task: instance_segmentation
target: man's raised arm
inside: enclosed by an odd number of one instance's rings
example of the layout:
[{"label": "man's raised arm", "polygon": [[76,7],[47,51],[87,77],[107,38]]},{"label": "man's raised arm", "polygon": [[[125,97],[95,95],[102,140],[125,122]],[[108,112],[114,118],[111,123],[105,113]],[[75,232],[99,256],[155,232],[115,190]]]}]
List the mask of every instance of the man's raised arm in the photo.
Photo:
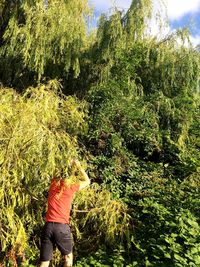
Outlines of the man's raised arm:
[{"label": "man's raised arm", "polygon": [[87,174],[83,168],[81,166],[80,162],[77,160],[73,160],[73,163],[77,168],[81,174],[81,175],[83,179],[84,180],[80,181],[80,189],[82,189],[88,186],[91,182]]}]

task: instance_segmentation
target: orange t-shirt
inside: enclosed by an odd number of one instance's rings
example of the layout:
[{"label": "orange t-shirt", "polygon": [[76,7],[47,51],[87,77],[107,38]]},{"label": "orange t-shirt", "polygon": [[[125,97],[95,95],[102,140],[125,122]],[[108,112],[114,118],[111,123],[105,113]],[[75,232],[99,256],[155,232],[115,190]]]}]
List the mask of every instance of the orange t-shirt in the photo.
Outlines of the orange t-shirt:
[{"label": "orange t-shirt", "polygon": [[61,189],[63,185],[64,187],[63,181],[60,181],[60,185],[54,178],[50,186],[48,197],[48,207],[45,219],[47,223],[48,222],[54,222],[65,223],[69,224],[69,219],[70,215],[71,205],[73,198],[75,192],[79,190],[80,185],[79,184],[75,184],[68,187],[63,190]]}]

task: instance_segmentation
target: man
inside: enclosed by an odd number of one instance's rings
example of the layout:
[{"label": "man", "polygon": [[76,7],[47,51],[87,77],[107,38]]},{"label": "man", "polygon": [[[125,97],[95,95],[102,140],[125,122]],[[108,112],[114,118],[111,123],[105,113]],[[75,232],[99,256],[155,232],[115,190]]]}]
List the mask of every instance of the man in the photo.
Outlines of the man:
[{"label": "man", "polygon": [[64,267],[71,267],[73,263],[72,244],[72,237],[69,224],[70,211],[73,198],[75,192],[79,190],[84,188],[90,184],[90,179],[77,160],[73,160],[72,164],[76,166],[82,177],[82,181],[78,183],[66,186],[64,180],[59,180],[53,179],[49,190],[48,199],[48,206],[47,213],[45,218],[46,222],[41,236],[40,267],[48,267],[52,256],[55,245],[60,251],[64,257]]}]

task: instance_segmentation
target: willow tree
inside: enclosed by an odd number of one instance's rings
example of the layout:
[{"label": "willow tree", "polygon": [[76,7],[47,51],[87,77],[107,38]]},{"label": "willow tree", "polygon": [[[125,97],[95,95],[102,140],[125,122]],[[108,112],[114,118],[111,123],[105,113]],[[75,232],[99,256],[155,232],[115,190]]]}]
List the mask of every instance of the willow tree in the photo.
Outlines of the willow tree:
[{"label": "willow tree", "polygon": [[0,51],[1,63],[0,68],[2,81],[9,85],[15,85],[19,87],[25,87],[27,83],[38,81],[45,77],[52,78],[65,78],[69,72],[73,72],[73,76],[77,77],[80,71],[79,62],[81,52],[85,49],[87,42],[87,20],[90,14],[90,9],[86,0],[82,1],[65,1],[49,0],[50,1],[37,0],[33,1],[27,0],[14,3],[7,1],[1,1],[1,11],[5,23],[2,22],[2,27],[3,40],[1,44]]},{"label": "willow tree", "polygon": [[[1,203],[1,250],[6,252],[22,253],[27,245],[28,237],[33,230],[35,224],[41,222],[41,205],[42,195],[53,174],[63,169],[67,172],[70,158],[77,155],[76,135],[84,126],[84,118],[83,107],[73,98],[65,98],[59,95],[60,87],[57,82],[51,82],[46,86],[42,86],[39,88],[29,88],[23,96],[18,95],[13,89],[1,88],[0,100],[0,126],[1,140],[0,167],[1,177],[0,181],[1,187],[0,193]],[[33,207],[37,205],[37,199],[40,199],[40,204],[38,203],[38,212],[33,212]]]},{"label": "willow tree", "polygon": [[[53,176],[72,179],[71,181],[76,181],[81,178],[75,175],[76,169],[70,169],[70,163],[71,159],[83,155],[83,151],[77,141],[77,137],[85,134],[87,127],[85,120],[86,114],[86,110],[85,103],[79,101],[73,97],[62,95],[60,83],[51,80],[48,84],[29,88],[21,95],[12,89],[6,88],[0,88],[0,174],[0,213],[1,217],[0,222],[0,243],[1,251],[0,260],[6,267],[9,264],[20,265],[23,261],[24,266],[30,266],[31,262],[37,262],[38,255],[39,229],[43,223],[43,216],[45,212],[46,195],[49,184]],[[86,233],[91,234],[89,229],[95,224],[94,232],[105,236],[106,239],[114,242],[116,233],[119,237],[123,238],[128,230],[128,224],[129,218],[127,208],[124,203],[113,201],[111,193],[94,186],[94,188],[81,192],[77,197],[73,217],[73,226],[76,231],[76,236],[81,240],[86,238]],[[82,225],[87,223],[87,225],[83,234],[81,234]],[[80,210],[88,216],[80,217]],[[98,241],[98,236],[95,234],[94,242]],[[112,214],[112,220],[109,219]]]},{"label": "willow tree", "polygon": [[96,41],[92,49],[92,62],[96,62],[98,63],[94,72],[100,80],[106,80],[109,76],[111,67],[112,67],[123,52],[130,50],[135,42],[141,42],[146,36],[148,26],[153,16],[153,0],[133,0],[129,8],[126,12],[118,9],[117,7],[114,8],[111,17],[104,14],[100,17],[99,23],[97,31],[97,36]]},{"label": "willow tree", "polygon": [[[199,185],[196,180],[199,175],[199,118],[199,109],[200,99],[199,94],[200,60],[199,52],[189,43],[189,33],[187,29],[177,31],[159,40],[155,37],[150,36],[147,30],[152,0],[148,2],[150,6],[144,5],[147,1],[132,1],[132,6],[124,16],[119,10],[110,17],[102,16],[97,34],[97,40],[93,48],[94,61],[91,59],[91,67],[94,71],[94,78],[89,94],[89,100],[91,104],[88,140],[89,148],[95,157],[94,161],[96,165],[95,171],[100,182],[117,197],[128,203],[129,208],[134,210],[131,214],[135,220],[136,226],[136,232],[132,231],[132,238],[130,243],[132,255],[118,252],[126,260],[117,266],[182,266],[199,264],[199,240],[199,212],[197,212],[198,203]],[[182,238],[182,221],[188,235],[189,231],[188,222],[194,225],[194,230],[196,237],[185,243]],[[186,188],[183,184],[189,181],[194,181]],[[197,257],[185,252],[191,249]],[[190,201],[185,201],[187,195],[191,196]],[[108,258],[102,253],[105,259],[114,258],[113,254]],[[130,265],[126,264],[130,256]],[[124,251],[128,251],[127,247],[123,247]],[[90,262],[88,257],[86,262]]]},{"label": "willow tree", "polygon": [[[90,99],[93,105],[92,112],[94,111],[91,135],[98,132],[100,137],[103,131],[112,133],[117,131],[127,143],[127,146],[138,156],[169,164],[185,162],[192,172],[195,168],[192,162],[192,157],[188,158],[187,146],[189,141],[189,129],[193,122],[193,116],[196,108],[199,102],[198,89],[200,65],[199,52],[194,48],[190,42],[190,34],[188,29],[179,30],[159,40],[156,37],[149,34],[151,22],[155,15],[153,12],[153,1],[134,0],[126,13],[124,13],[116,9],[113,15],[108,17],[102,15],[97,33],[97,40],[92,49],[91,69],[96,80],[91,90]],[[164,27],[158,19],[158,27],[164,31]],[[101,119],[106,122],[103,125]],[[180,170],[183,166],[181,163]]]}]

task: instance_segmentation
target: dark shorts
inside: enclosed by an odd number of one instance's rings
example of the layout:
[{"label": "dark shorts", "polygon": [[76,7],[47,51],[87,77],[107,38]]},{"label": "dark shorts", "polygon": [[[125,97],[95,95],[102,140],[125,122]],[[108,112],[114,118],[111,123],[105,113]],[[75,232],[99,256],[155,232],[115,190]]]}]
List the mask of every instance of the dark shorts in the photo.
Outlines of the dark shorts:
[{"label": "dark shorts", "polygon": [[42,231],[41,240],[40,260],[43,261],[50,261],[52,258],[54,248],[57,247],[62,254],[63,255],[67,255],[71,253],[72,252],[73,242],[73,238],[71,233],[70,226],[67,224],[58,223],[54,222],[46,222]]}]

